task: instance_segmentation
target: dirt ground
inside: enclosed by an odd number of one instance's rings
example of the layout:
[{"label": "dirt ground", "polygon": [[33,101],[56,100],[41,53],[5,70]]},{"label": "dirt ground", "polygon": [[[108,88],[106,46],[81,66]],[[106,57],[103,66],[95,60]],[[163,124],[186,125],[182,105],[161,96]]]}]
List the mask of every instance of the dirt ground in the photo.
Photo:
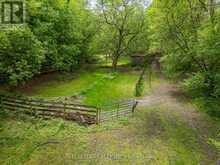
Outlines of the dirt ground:
[{"label": "dirt ground", "polygon": [[96,159],[95,163],[102,164],[113,162],[117,164],[123,163],[128,164],[193,164],[204,164],[206,165],[217,164],[219,160],[219,154],[216,148],[207,141],[211,137],[216,138],[220,129],[219,124],[217,124],[205,114],[198,111],[179,91],[176,85],[173,84],[166,81],[162,81],[159,86],[154,89],[150,95],[144,97],[139,100],[138,110],[135,122],[131,125],[127,127],[107,132],[105,134],[101,133],[97,133],[91,139],[91,152],[97,155],[110,155],[110,161],[102,161],[105,159]]}]

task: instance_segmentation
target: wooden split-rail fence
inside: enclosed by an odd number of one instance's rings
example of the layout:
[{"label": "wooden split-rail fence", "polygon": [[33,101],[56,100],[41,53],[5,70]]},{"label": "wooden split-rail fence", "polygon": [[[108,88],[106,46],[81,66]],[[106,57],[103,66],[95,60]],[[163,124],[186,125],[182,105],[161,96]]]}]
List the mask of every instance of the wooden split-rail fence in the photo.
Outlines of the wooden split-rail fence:
[{"label": "wooden split-rail fence", "polygon": [[115,103],[105,106],[101,108],[94,106],[62,102],[49,101],[33,99],[22,97],[8,96],[4,95],[0,95],[0,107],[1,109],[13,111],[17,113],[21,112],[35,116],[46,118],[57,117],[62,118],[68,120],[76,121],[82,124],[96,124],[113,119],[128,115],[133,113],[136,107],[138,102],[135,100],[126,100]]}]

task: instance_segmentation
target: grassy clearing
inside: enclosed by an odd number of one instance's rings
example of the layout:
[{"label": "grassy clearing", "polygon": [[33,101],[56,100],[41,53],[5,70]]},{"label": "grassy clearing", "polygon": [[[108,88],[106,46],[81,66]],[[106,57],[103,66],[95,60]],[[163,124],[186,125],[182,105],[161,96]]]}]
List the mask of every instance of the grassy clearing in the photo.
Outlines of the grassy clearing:
[{"label": "grassy clearing", "polygon": [[[25,88],[15,91],[18,93],[35,98],[54,99],[52,98],[71,96],[79,96],[82,100],[82,102],[87,104],[99,106],[106,104],[112,101],[116,101],[122,99],[133,98],[135,90],[135,85],[139,77],[139,71],[132,71],[130,68],[129,71],[124,71],[112,73],[109,69],[98,69],[94,71],[81,71],[76,74],[65,73],[67,74],[58,74],[49,79],[33,85],[31,83],[27,86],[31,86],[30,90]],[[145,90],[144,94],[149,93],[149,85],[147,80],[145,83]],[[154,75],[153,81],[156,85],[157,80]]]},{"label": "grassy clearing", "polygon": [[88,145],[90,136],[95,132],[105,131],[116,128],[120,127],[127,124],[128,120],[125,119],[120,121],[104,124],[101,126],[95,125],[87,128],[79,125],[73,122],[69,122],[61,120],[52,120],[48,121],[39,119],[32,118],[24,115],[8,114],[4,113],[1,109],[0,118],[0,149],[0,164],[8,164],[17,165],[26,163],[35,165],[36,164],[62,164],[63,160],[68,158],[72,154],[76,153],[81,154],[86,153]]},{"label": "grassy clearing", "polygon": [[[89,88],[84,92],[86,93],[82,93],[85,98],[85,103],[90,104],[101,106],[101,105],[109,103],[111,101],[115,101],[119,99],[133,98],[134,96],[135,89],[135,85],[138,79],[139,74],[136,72],[131,72],[129,73],[124,73],[104,74],[100,74],[98,79],[97,77],[96,79],[97,81]],[[146,82],[146,92],[149,90]]]},{"label": "grassy clearing", "polygon": [[[135,90],[135,86],[138,80],[141,71],[135,71],[133,68],[129,67],[130,59],[126,57],[120,58],[118,66],[120,67],[120,71],[113,73],[111,69],[107,66],[110,66],[110,59],[105,63],[104,59],[102,59],[100,64],[96,64],[99,65],[88,70],[81,70],[74,73],[59,73],[50,75],[46,75],[40,76],[29,82],[22,88],[16,89],[13,92],[26,96],[35,98],[52,99],[56,99],[62,97],[69,97],[73,96],[83,103],[91,105],[100,106],[110,103],[112,101],[116,101],[122,99],[127,99],[134,98]],[[148,94],[150,90],[148,81],[145,81],[145,89],[144,94]],[[156,76],[153,76],[153,84],[157,84]],[[0,87],[0,91],[5,91],[6,87]]]},{"label": "grassy clearing", "polygon": [[147,164],[158,165],[179,164],[196,165],[201,163],[208,164],[214,164],[217,160],[207,156],[207,152],[203,145],[207,139],[199,140],[197,136],[203,136],[198,133],[197,130],[193,129],[186,123],[182,119],[179,115],[163,107],[158,107],[149,109],[145,108],[137,112],[134,117],[126,118],[120,120],[107,123],[97,126],[95,125],[87,128],[73,123],[60,120],[54,120],[46,121],[23,116],[12,115],[1,113],[0,118],[0,164],[27,164],[25,165],[51,164],[55,165],[62,164],[122,164],[126,165],[135,164]]}]

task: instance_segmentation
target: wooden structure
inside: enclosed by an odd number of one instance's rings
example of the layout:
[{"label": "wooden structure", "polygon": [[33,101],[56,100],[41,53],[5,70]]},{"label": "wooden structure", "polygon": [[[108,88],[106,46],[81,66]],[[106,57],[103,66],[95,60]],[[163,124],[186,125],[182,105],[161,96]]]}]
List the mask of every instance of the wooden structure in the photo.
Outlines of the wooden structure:
[{"label": "wooden structure", "polygon": [[99,107],[85,105],[60,102],[49,101],[33,99],[28,98],[0,95],[0,109],[8,110],[20,113],[24,113],[39,117],[48,118],[56,117],[57,118],[62,118],[67,120],[76,121],[82,124],[90,125],[91,124],[97,124],[104,121],[110,120],[116,117],[118,118],[133,113],[135,108],[137,105],[137,101],[133,100],[122,101],[117,103],[111,104],[111,106],[105,106],[101,108],[97,108]]},{"label": "wooden structure", "polygon": [[74,104],[69,103],[61,102],[46,101],[26,98],[7,96],[1,95],[0,98],[0,103],[2,108],[6,110],[16,111],[17,112],[22,112],[28,114],[45,118],[55,117],[59,117],[68,120],[72,120],[85,124],[92,124],[96,123],[96,115],[98,110],[96,107],[84,105]]},{"label": "wooden structure", "polygon": [[107,105],[103,107],[106,110],[104,111],[100,111],[100,122],[108,121],[113,119],[117,119],[122,117],[132,115],[130,114],[134,113],[136,107],[138,103],[136,100],[123,100],[125,101],[121,101]]},{"label": "wooden structure", "polygon": [[136,53],[132,55],[131,56],[132,66],[143,66],[146,62],[150,65],[152,66],[153,70],[158,71],[162,70],[161,69],[160,58],[161,60],[161,53],[160,51],[156,51],[151,53],[150,53],[146,55],[147,54],[141,53]]},{"label": "wooden structure", "polygon": [[142,53],[136,53],[130,56],[131,58],[132,67],[133,66],[139,66],[144,64],[145,60],[145,58],[146,54]]}]

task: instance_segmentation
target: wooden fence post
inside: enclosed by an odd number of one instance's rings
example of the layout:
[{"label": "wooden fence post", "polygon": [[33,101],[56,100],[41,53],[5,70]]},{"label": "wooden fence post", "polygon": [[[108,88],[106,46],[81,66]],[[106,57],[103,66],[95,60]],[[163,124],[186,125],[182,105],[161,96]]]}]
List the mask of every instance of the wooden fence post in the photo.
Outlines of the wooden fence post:
[{"label": "wooden fence post", "polygon": [[132,113],[134,113],[136,107],[138,103],[139,102],[135,100],[135,104],[134,102],[132,109]]}]

